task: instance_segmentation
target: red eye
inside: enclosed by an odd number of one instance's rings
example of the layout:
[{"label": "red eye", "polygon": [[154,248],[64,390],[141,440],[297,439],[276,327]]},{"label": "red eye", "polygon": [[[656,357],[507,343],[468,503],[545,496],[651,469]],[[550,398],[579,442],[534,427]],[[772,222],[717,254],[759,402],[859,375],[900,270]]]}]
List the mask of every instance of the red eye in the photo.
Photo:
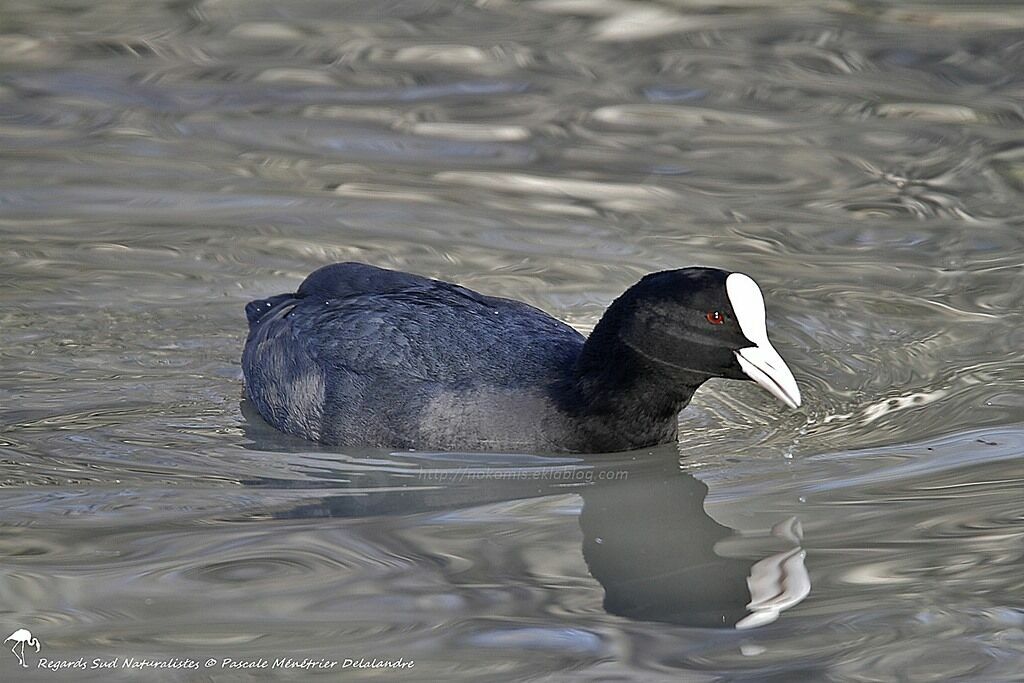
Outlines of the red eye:
[{"label": "red eye", "polygon": [[706,318],[708,322],[714,325],[720,325],[724,323],[725,319],[724,314],[717,310],[715,311],[710,311],[706,313]]}]

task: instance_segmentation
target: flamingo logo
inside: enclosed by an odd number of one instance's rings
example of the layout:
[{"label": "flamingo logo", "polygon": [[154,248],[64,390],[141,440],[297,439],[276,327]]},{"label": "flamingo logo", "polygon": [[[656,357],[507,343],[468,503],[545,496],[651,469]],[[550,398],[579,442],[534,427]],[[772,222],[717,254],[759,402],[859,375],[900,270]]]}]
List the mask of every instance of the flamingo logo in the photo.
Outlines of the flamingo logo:
[{"label": "flamingo logo", "polygon": [[24,628],[20,628],[7,637],[4,642],[5,646],[9,641],[15,641],[11,649],[12,653],[17,657],[22,667],[28,668],[24,656],[25,645],[34,646],[37,654],[40,650],[40,644],[38,639],[32,636],[30,631]]}]

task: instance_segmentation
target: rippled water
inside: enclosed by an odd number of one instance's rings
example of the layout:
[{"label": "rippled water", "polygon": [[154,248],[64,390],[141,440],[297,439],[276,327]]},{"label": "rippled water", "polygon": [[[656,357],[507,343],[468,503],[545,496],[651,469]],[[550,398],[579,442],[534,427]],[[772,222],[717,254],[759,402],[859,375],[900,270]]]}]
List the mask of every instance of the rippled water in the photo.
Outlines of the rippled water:
[{"label": "rippled water", "polygon": [[[406,658],[414,670],[360,672],[388,680],[1020,680],[1024,655],[1022,460],[1024,429],[1021,233],[1024,180],[1024,10],[1017,3],[735,2],[592,0],[192,1],[165,3],[18,1],[0,4],[0,518],[0,629],[29,628],[43,643],[37,658]],[[712,381],[681,416],[683,443],[647,452],[555,459],[526,454],[483,456],[326,450],[270,431],[242,402],[239,366],[246,300],[288,290],[320,264],[351,259],[415,271],[535,304],[586,331],[622,289],[649,271],[700,263],[748,272],[766,289],[773,337],[803,386],[806,408],[790,414],[752,385]],[[160,680],[233,680],[250,674],[217,666],[205,671],[148,671]],[[46,678],[0,651],[4,680]],[[53,673],[54,680],[138,678],[120,670]],[[316,672],[280,670],[263,673],[302,680]]]}]

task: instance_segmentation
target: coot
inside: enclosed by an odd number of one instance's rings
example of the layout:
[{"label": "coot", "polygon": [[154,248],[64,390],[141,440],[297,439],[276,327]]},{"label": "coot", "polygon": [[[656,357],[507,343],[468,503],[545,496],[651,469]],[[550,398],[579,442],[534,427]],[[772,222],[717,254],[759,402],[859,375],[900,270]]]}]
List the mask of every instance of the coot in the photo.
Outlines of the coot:
[{"label": "coot", "polygon": [[242,359],[247,394],[263,417],[278,430],[328,444],[440,450],[488,450],[601,452],[629,450],[677,440],[677,415],[708,378],[752,379],[791,408],[800,406],[800,393],[792,373],[768,340],[762,292],[748,275],[696,266],[648,274],[612,303],[588,338],[538,309],[518,301],[484,295],[451,283],[359,263],[338,263],[315,270],[294,292],[251,302],[245,307],[250,328]]}]

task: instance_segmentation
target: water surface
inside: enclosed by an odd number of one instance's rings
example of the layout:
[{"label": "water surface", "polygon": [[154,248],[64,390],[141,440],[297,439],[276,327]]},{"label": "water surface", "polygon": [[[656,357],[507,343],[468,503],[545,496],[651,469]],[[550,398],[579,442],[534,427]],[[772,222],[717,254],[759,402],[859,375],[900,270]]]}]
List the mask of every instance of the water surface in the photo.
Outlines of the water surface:
[{"label": "water surface", "polygon": [[[435,1],[365,2],[212,0],[165,3],[4,2],[0,7],[0,472],[0,628],[30,628],[47,658],[407,658],[414,670],[352,674],[398,680],[1016,680],[1024,657],[1021,484],[1024,416],[1020,254],[1024,173],[1024,9],[1014,3],[801,2]],[[278,435],[254,418],[242,400],[239,366],[246,300],[293,290],[311,269],[342,259],[406,269],[532,303],[586,332],[613,298],[646,272],[700,263],[750,273],[766,290],[772,336],[802,386],[806,407],[790,413],[754,386],[713,380],[681,416],[682,443],[636,453],[551,459],[540,454],[462,455],[331,450]],[[157,680],[234,680],[262,673],[301,681],[318,671],[234,671],[148,671]],[[48,678],[0,651],[5,680]],[[54,679],[139,679],[121,670],[52,673]],[[747,578],[770,576],[763,602],[752,610]]]}]

